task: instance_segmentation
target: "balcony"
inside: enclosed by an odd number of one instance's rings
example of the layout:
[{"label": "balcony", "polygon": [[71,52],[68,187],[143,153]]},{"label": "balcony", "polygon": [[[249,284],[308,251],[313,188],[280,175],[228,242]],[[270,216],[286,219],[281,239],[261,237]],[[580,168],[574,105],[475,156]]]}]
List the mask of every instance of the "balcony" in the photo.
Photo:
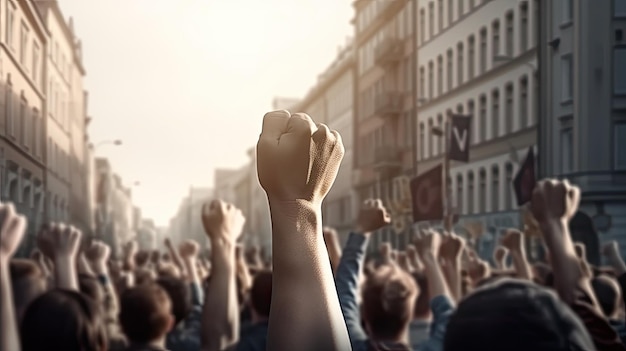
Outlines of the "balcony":
[{"label": "balcony", "polygon": [[399,169],[402,165],[401,155],[398,149],[394,146],[384,146],[376,149],[374,156],[374,169],[378,171],[388,171],[392,170]]},{"label": "balcony", "polygon": [[380,95],[375,98],[374,109],[374,113],[380,118],[385,118],[398,115],[402,112],[403,106],[403,97],[401,93],[397,92],[388,92]]},{"label": "balcony", "polygon": [[404,44],[401,40],[391,37],[386,37],[375,47],[374,54],[374,60],[376,65],[383,67],[394,64],[399,63],[403,59],[404,55]]}]

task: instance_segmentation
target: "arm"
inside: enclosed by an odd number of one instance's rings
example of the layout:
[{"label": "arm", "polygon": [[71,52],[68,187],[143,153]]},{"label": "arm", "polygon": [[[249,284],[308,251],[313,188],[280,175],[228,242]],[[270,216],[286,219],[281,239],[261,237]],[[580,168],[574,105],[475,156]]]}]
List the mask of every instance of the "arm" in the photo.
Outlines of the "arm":
[{"label": "arm", "polygon": [[107,263],[110,256],[110,248],[102,242],[98,241],[94,241],[87,252],[87,256],[91,261],[91,265],[105,293],[105,308],[109,322],[117,322],[117,317],[119,311],[117,297]]},{"label": "arm", "polygon": [[200,276],[197,264],[197,255],[199,251],[199,246],[194,240],[186,240],[179,248],[180,255],[188,273],[187,278],[190,284],[192,295],[192,304],[202,306],[204,299],[204,292],[202,289]]},{"label": "arm", "polygon": [[461,265],[461,255],[465,246],[464,240],[455,234],[448,234],[445,238],[441,247],[440,255],[444,262],[443,271],[446,281],[452,295],[457,302],[462,298]]},{"label": "arm", "polygon": [[26,228],[26,221],[24,217],[16,214],[12,204],[6,205],[0,202],[0,299],[0,320],[1,324],[0,351],[19,351],[21,348],[16,317],[15,312],[9,266],[10,260],[22,239]]},{"label": "arm", "polygon": [[54,244],[54,259],[57,288],[79,291],[76,261],[77,257],[78,249],[82,233],[71,226],[60,225],[56,226],[52,226],[49,235],[52,235]]},{"label": "arm", "polygon": [[250,275],[250,270],[243,254],[243,247],[238,245],[238,247],[236,250],[236,264],[237,276],[240,277],[243,290],[248,292],[252,287],[253,281],[251,273]]},{"label": "arm", "polygon": [[365,332],[362,328],[359,307],[357,301],[357,296],[359,289],[359,273],[361,272],[366,249],[369,241],[369,237],[365,235],[356,233],[351,233],[344,249],[336,274],[335,282],[341,308],[351,342],[354,348],[355,342],[366,341],[368,338]]},{"label": "arm", "polygon": [[324,228],[324,239],[330,260],[331,265],[334,273],[336,273],[340,262],[342,253],[341,249],[337,235],[337,232],[331,228]]},{"label": "arm", "polygon": [[514,229],[509,229],[502,239],[502,245],[507,249],[511,256],[516,273],[518,278],[533,281],[533,274],[529,263],[527,259],[525,248],[523,244],[523,235],[521,231]]},{"label": "arm", "polygon": [[167,248],[171,258],[174,263],[178,268],[180,270],[181,276],[186,277],[188,272],[186,272],[184,263],[183,262],[178,252],[174,247],[169,238],[165,238],[165,244]]}]

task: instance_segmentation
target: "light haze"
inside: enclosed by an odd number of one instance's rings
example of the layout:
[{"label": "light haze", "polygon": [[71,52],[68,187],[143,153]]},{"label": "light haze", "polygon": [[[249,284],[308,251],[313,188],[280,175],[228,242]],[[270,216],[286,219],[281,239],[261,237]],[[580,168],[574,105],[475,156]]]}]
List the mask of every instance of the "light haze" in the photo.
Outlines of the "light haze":
[{"label": "light haze", "polygon": [[350,1],[324,0],[61,0],[60,4],[65,17],[73,16],[75,32],[83,42],[83,52],[87,75],[85,83],[89,93],[89,113],[94,119],[88,131],[92,142],[114,139],[123,139],[123,146],[106,145],[97,149],[97,156],[110,158],[115,171],[122,177],[127,186],[138,180],[142,184],[133,189],[133,202],[142,209],[144,217],[153,218],[158,225],[166,225],[191,185],[208,187],[213,181],[213,172],[216,167],[239,167],[247,161],[246,150],[257,142],[263,114],[271,109],[272,99],[276,96],[302,97],[315,82],[317,76],[332,62],[338,48],[353,31],[349,23],[353,13]]}]

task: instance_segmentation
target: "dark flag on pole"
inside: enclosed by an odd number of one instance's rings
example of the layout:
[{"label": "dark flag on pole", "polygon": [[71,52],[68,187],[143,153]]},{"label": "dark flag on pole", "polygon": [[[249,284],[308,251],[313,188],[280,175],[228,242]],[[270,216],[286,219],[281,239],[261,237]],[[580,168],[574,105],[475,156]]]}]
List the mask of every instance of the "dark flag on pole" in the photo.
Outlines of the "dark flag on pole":
[{"label": "dark flag on pole", "polygon": [[412,179],[410,183],[412,201],[413,215],[414,222],[433,220],[441,220],[443,217],[443,198],[442,194],[443,180],[443,167],[441,164],[427,172]]},{"label": "dark flag on pole", "polygon": [[451,121],[450,144],[449,159],[462,162],[468,162],[469,160],[470,137],[471,115],[451,115]]},{"label": "dark flag on pole", "polygon": [[533,191],[537,182],[535,172],[535,157],[533,147],[530,147],[526,158],[513,181],[513,185],[517,200],[517,205],[522,206],[531,200]]}]

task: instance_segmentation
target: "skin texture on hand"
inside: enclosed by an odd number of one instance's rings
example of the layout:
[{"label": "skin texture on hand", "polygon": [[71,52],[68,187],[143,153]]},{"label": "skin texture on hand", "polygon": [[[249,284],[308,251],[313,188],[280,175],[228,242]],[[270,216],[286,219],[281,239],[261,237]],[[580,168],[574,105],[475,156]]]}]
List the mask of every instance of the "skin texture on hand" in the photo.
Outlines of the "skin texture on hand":
[{"label": "skin texture on hand", "polygon": [[43,248],[44,253],[47,251],[52,253],[52,258],[54,262],[55,266],[56,279],[57,287],[60,288],[78,291],[78,280],[76,268],[77,257],[82,235],[82,233],[74,227],[61,224],[52,223],[45,228],[40,234],[39,242],[43,244]]},{"label": "skin texture on hand", "polygon": [[257,170],[260,183],[266,192],[270,206],[273,241],[273,284],[267,349],[280,351],[287,350],[350,350],[350,344],[344,319],[340,308],[329,259],[322,233],[321,203],[333,184],[345,151],[339,134],[322,124],[316,125],[307,114],[291,114],[285,110],[267,113],[264,118],[262,131],[257,146]]}]

